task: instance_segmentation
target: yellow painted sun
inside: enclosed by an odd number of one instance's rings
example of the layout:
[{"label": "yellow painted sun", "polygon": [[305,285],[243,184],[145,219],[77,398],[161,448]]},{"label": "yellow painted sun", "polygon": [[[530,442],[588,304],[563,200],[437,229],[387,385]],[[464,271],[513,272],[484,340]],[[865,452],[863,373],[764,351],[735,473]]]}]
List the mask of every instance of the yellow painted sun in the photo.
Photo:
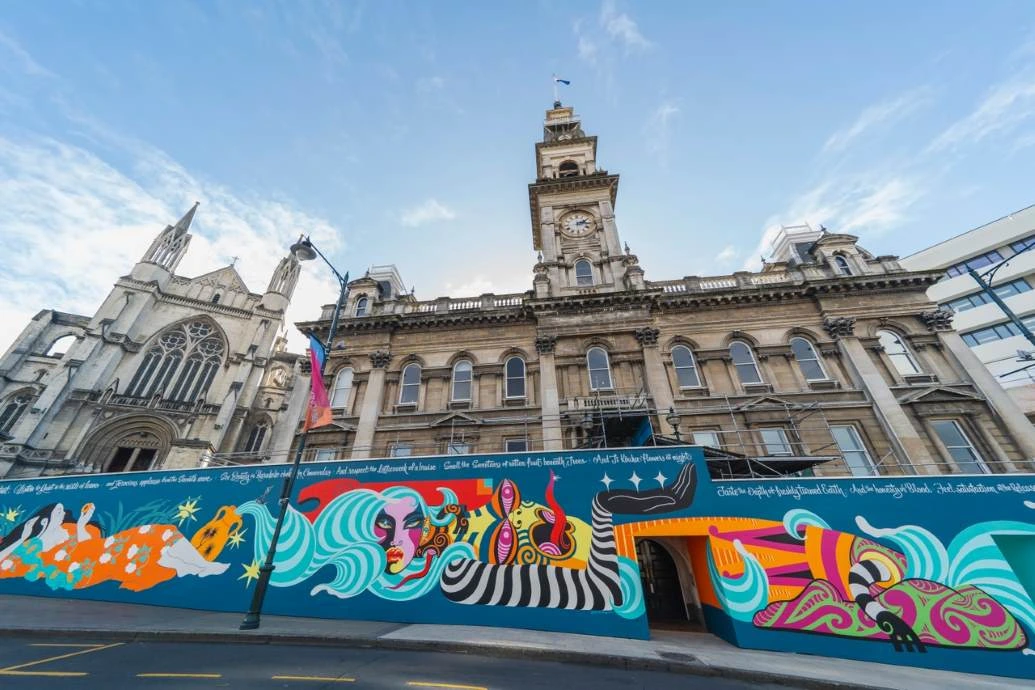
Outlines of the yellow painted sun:
[{"label": "yellow painted sun", "polygon": [[15,508],[8,508],[4,513],[4,519],[10,522],[15,522],[21,514],[19,509]]},{"label": "yellow painted sun", "polygon": [[246,587],[251,585],[252,581],[259,579],[260,573],[260,564],[256,559],[250,564],[241,564],[245,572],[237,579],[242,580],[246,580]]},{"label": "yellow painted sun", "polygon": [[195,513],[199,510],[198,501],[200,499],[188,499],[176,507],[176,516],[174,517],[178,519],[180,526],[186,520],[197,520]]},{"label": "yellow painted sun", "polygon": [[243,543],[246,530],[241,529],[229,535],[228,542],[230,546],[234,547],[238,547]]}]

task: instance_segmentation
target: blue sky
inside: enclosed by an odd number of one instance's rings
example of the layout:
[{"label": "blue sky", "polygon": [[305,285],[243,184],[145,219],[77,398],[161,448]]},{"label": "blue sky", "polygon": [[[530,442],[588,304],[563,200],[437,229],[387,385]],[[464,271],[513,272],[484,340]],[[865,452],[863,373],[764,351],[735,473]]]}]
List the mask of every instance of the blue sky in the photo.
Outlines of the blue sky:
[{"label": "blue sky", "polygon": [[[623,177],[616,209],[620,230],[652,280],[756,268],[773,228],[805,221],[858,235],[871,252],[905,255],[1035,202],[1035,2],[831,2],[822,1],[666,2],[399,2],[92,1],[6,2],[0,20],[0,347],[5,347],[34,312],[46,307],[89,314],[163,226],[200,199],[194,242],[180,273],[194,276],[241,256],[238,266],[252,290],[261,292],[278,258],[299,232],[306,232],[354,277],[372,264],[394,263],[420,299],[529,290],[534,259],[525,185],[534,177],[534,151],[555,72],[573,82],[561,92],[599,141],[599,163]],[[289,313],[291,320],[311,319],[334,295],[334,285],[311,264]]]}]

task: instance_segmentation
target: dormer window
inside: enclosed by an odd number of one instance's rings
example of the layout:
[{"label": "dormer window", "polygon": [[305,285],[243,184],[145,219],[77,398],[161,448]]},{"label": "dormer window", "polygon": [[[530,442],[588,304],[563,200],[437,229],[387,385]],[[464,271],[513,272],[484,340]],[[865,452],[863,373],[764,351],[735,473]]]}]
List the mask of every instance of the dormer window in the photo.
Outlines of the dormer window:
[{"label": "dormer window", "polygon": [[566,160],[559,165],[558,172],[559,177],[571,177],[579,175],[579,165],[574,161],[570,160]]},{"label": "dormer window", "polygon": [[592,286],[594,281],[593,280],[592,265],[587,259],[581,259],[576,261],[574,267],[577,286]]},{"label": "dormer window", "polygon": [[361,297],[356,301],[355,314],[356,317],[362,317],[368,314],[368,297]]},{"label": "dormer window", "polygon": [[840,274],[846,276],[852,276],[853,273],[847,259],[841,255],[835,255],[834,262]]}]

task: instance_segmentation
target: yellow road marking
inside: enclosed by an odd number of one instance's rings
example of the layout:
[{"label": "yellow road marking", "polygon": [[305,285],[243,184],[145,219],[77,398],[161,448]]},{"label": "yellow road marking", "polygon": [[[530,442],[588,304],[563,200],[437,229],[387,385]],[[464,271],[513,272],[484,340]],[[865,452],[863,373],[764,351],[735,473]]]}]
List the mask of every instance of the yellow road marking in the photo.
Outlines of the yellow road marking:
[{"label": "yellow road marking", "polygon": [[89,674],[85,672],[59,672],[37,671],[0,671],[0,676],[13,676],[54,677],[83,677]]},{"label": "yellow road marking", "polygon": [[101,644],[75,644],[53,643],[34,643],[29,645],[32,647],[52,647],[75,648],[96,648],[104,645]]},{"label": "yellow road marking", "polygon": [[279,675],[271,677],[272,680],[299,681],[332,682],[350,683],[355,682],[355,678],[341,677],[329,677],[307,676],[285,675]]},{"label": "yellow road marking", "polygon": [[[101,651],[123,645],[125,643],[119,642],[82,650],[26,663],[11,666],[0,669],[0,675],[24,675],[19,673],[11,673],[29,667],[73,657],[94,652]],[[33,672],[33,675],[40,674],[53,675],[61,672]],[[88,675],[85,672],[81,675]]]},{"label": "yellow road marking", "polygon": [[444,688],[450,690],[488,690],[488,688],[481,686],[432,682],[414,681],[409,681],[406,685],[413,687],[440,688]]},{"label": "yellow road marking", "polygon": [[218,679],[222,677],[221,674],[213,673],[139,673],[135,675],[139,678],[181,678],[204,679]]}]

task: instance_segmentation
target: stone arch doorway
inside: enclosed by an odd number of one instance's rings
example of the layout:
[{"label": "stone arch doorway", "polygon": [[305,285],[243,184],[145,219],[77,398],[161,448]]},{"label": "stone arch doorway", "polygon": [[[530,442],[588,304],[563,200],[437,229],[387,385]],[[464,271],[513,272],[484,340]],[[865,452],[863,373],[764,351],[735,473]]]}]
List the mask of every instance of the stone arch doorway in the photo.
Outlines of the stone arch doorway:
[{"label": "stone arch doorway", "polygon": [[649,624],[653,627],[690,627],[690,620],[684,599],[679,570],[675,561],[667,548],[655,539],[641,539],[636,542],[637,559],[639,566],[646,610]]},{"label": "stone arch doorway", "polygon": [[151,416],[134,416],[111,421],[94,431],[84,445],[80,457],[82,464],[98,472],[114,472],[143,471],[160,468],[177,434],[174,426],[162,418]]}]

